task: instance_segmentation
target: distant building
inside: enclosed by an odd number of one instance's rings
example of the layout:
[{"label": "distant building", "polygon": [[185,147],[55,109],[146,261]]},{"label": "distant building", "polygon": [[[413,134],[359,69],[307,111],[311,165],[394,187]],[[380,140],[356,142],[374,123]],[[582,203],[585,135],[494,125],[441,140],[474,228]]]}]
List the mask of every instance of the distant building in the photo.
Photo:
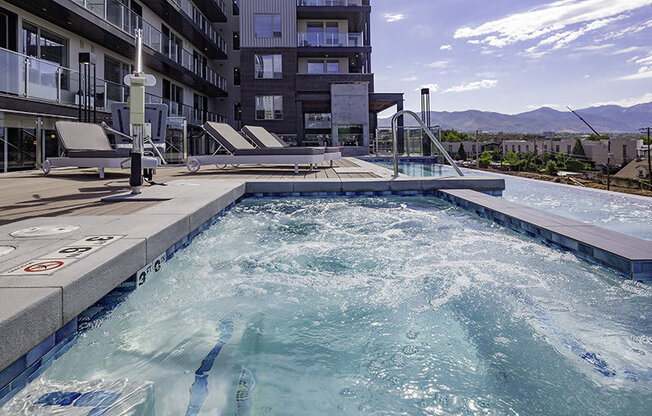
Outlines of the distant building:
[{"label": "distant building", "polygon": [[555,132],[549,131],[545,131],[547,132],[543,132],[543,136],[548,139],[551,139],[555,138],[556,135]]},{"label": "distant building", "polygon": [[641,179],[649,178],[649,174],[648,169],[649,167],[647,159],[637,158],[631,162],[626,166],[619,171],[615,176],[620,178]]}]

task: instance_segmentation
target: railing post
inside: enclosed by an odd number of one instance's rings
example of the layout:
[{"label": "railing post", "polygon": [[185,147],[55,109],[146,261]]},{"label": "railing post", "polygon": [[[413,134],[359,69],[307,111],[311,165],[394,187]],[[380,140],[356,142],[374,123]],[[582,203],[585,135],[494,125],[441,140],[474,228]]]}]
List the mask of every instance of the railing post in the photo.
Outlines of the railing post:
[{"label": "railing post", "polygon": [[61,103],[62,92],[61,91],[61,67],[58,67],[57,70],[57,103]]},{"label": "railing post", "polygon": [[24,62],[25,64],[25,79],[24,92],[24,96],[27,97],[29,96],[29,86],[28,88],[29,82],[29,72],[30,62],[29,58],[26,58]]}]

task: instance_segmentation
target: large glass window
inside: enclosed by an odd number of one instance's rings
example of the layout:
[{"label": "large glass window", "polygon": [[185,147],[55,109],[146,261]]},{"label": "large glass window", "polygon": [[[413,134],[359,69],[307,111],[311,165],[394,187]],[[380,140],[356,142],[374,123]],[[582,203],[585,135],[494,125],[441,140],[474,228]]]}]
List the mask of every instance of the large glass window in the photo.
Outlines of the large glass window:
[{"label": "large glass window", "polygon": [[333,60],[308,60],[308,74],[335,74],[340,73],[340,65],[339,61]]},{"label": "large glass window", "polygon": [[256,120],[283,120],[283,97],[270,95],[270,96],[255,96],[256,116]]},{"label": "large glass window", "polygon": [[68,56],[68,48],[66,39],[30,24],[26,23],[23,26],[23,54],[38,58],[63,66],[67,66]]},{"label": "large glass window", "polygon": [[305,129],[331,129],[331,122],[332,118],[331,113],[305,113]]},{"label": "large glass window", "polygon": [[260,79],[279,79],[283,78],[282,67],[282,55],[279,54],[275,55],[255,55],[255,78]]},{"label": "large glass window", "polygon": [[255,14],[255,32],[257,38],[278,38],[282,37],[281,14]]}]

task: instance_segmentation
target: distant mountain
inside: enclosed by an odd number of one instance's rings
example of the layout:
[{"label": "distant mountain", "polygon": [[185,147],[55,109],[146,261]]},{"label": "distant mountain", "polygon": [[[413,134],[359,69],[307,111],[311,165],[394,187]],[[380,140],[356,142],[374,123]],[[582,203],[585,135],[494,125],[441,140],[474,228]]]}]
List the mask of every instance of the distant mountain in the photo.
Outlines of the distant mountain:
[{"label": "distant mountain", "polygon": [[[472,110],[457,112],[431,112],[431,125],[441,125],[443,129],[453,129],[465,132],[472,132],[477,129],[486,132],[524,133],[540,133],[545,131],[579,133],[590,133],[590,129],[569,111],[559,111],[546,107],[514,115]],[[613,105],[586,108],[575,111],[583,117],[600,133],[624,133],[637,132],[640,128],[652,125],[652,102],[625,108]],[[389,128],[391,119],[379,119],[379,126]],[[411,126],[417,124],[406,118],[406,124]]]}]

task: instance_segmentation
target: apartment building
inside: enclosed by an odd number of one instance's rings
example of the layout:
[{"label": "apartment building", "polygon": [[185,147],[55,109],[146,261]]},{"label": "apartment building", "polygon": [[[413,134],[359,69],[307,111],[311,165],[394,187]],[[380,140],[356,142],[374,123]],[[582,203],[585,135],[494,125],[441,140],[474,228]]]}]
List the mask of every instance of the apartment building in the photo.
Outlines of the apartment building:
[{"label": "apartment building", "polygon": [[374,77],[371,64],[371,34],[370,19],[371,7],[368,0],[240,0],[241,24],[240,38],[241,70],[241,122],[245,124],[260,125],[300,145],[323,145],[342,146],[344,154],[366,154],[369,150],[369,140],[376,128],[378,113],[393,106],[402,109],[403,94],[383,94],[374,92]]},{"label": "apartment building", "polygon": [[[168,104],[170,127],[182,128],[188,138],[186,152],[197,154],[214,151],[213,143],[203,136],[200,126],[206,121],[228,122],[238,129],[246,124],[261,125],[299,145],[329,144],[347,146],[348,154],[368,153],[370,137],[375,130],[377,113],[396,104],[402,110],[403,94],[379,94],[374,92],[374,76],[371,70],[370,0],[0,0],[0,172],[38,168],[45,158],[60,155],[61,149],[53,127],[56,120],[79,120],[79,102],[92,104],[95,111],[93,120],[111,122],[111,103],[127,101],[129,90],[123,84],[123,77],[134,69],[134,29],[142,29],[145,72],[155,76],[158,84],[147,89],[147,102]],[[180,154],[183,143],[170,141],[170,149]]]},{"label": "apartment building", "polygon": [[137,27],[143,31],[145,71],[157,77],[157,84],[147,90],[147,102],[168,104],[169,116],[184,120],[191,131],[207,120],[227,121],[232,107],[228,101],[233,69],[228,65],[230,33],[229,24],[238,19],[231,4],[221,0],[0,0],[0,150],[0,172],[38,167],[46,157],[58,155],[61,150],[54,131],[54,121],[61,119],[78,120],[78,105],[82,97],[79,86],[86,84],[84,63],[80,64],[80,55],[93,61],[88,84],[96,86],[88,91],[89,101],[95,108],[95,121],[110,121],[110,107],[112,102],[124,102],[130,91],[123,85],[123,77],[132,71],[134,63],[134,34]]}]

